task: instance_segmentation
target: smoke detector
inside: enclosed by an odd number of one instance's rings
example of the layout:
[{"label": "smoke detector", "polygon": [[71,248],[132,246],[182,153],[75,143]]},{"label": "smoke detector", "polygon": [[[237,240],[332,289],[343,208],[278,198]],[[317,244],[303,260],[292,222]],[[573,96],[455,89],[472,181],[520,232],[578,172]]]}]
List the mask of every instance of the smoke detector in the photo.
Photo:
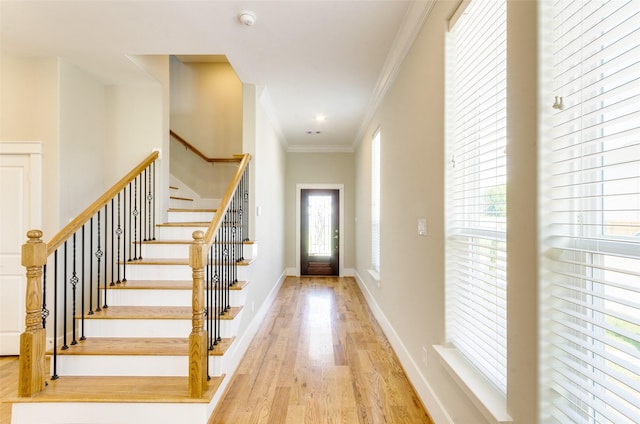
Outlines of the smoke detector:
[{"label": "smoke detector", "polygon": [[241,10],[238,15],[238,19],[243,25],[247,26],[251,26],[255,23],[256,17],[256,16],[253,12],[246,10]]}]

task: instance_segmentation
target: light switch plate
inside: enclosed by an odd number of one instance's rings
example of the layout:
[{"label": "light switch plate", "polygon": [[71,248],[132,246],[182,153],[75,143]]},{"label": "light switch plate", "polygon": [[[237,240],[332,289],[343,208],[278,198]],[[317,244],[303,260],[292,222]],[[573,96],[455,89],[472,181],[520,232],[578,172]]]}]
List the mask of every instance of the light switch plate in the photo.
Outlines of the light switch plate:
[{"label": "light switch plate", "polygon": [[427,226],[426,219],[424,218],[419,218],[418,221],[418,235],[423,236],[427,236]]}]

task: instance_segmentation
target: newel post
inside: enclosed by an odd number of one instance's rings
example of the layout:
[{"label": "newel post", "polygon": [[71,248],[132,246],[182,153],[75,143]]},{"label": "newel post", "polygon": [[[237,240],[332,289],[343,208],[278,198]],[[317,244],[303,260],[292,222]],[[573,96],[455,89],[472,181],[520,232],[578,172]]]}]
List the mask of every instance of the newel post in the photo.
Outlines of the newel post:
[{"label": "newel post", "polygon": [[190,255],[189,262],[192,269],[193,284],[192,293],[192,331],[189,337],[189,396],[193,398],[198,398],[203,396],[207,386],[207,362],[208,358],[207,341],[207,333],[204,327],[205,321],[204,269],[207,261],[207,254],[204,242],[204,232],[199,230],[193,233],[194,242],[190,246]]},{"label": "newel post", "polygon": [[30,230],[27,234],[28,240],[22,247],[22,264],[26,269],[26,307],[25,330],[20,337],[19,373],[18,392],[18,397],[30,397],[44,389],[45,383],[45,344],[46,340],[42,317],[43,292],[42,281],[43,267],[46,263],[47,257],[47,246],[41,239],[43,233],[39,230]]}]

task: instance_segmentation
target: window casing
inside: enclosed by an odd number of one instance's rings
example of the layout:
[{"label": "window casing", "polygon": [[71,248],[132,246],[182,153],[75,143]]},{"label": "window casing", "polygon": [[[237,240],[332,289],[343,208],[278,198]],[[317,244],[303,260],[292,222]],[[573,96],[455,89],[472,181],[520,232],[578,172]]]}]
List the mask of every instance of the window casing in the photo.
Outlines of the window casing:
[{"label": "window casing", "polygon": [[446,237],[446,342],[457,349],[502,395],[506,394],[506,186],[506,1],[487,0],[475,0],[470,2],[449,33],[447,39],[447,116]]},{"label": "window casing", "polygon": [[542,244],[541,303],[541,379],[542,391],[541,418],[542,422],[640,423],[640,1],[572,1],[560,0],[555,2],[541,2],[541,42],[546,94],[548,105],[543,115],[544,124],[540,160],[542,191],[541,213],[545,237]]}]

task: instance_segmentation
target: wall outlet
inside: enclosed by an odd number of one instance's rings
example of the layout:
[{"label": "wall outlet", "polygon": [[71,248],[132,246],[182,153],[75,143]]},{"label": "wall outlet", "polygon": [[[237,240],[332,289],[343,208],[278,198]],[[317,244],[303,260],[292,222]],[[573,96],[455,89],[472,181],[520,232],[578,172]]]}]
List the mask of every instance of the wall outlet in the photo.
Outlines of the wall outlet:
[{"label": "wall outlet", "polygon": [[425,218],[419,218],[418,221],[418,235],[421,236],[427,236],[427,223]]}]

